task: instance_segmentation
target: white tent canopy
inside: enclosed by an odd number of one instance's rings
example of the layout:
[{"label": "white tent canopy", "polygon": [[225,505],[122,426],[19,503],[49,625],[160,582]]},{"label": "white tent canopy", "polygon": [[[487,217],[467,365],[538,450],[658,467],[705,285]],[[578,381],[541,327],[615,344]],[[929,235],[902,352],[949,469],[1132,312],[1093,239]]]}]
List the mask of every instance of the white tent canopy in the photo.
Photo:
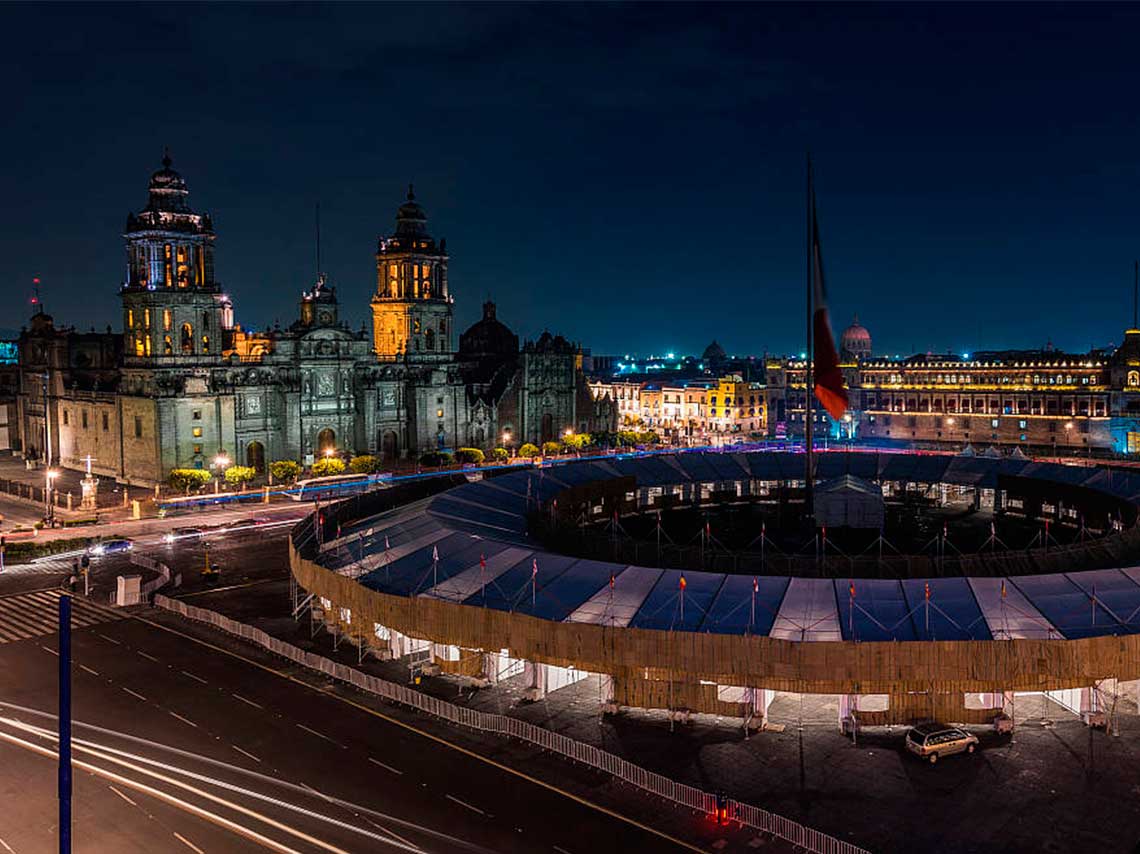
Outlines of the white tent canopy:
[{"label": "white tent canopy", "polygon": [[817,526],[881,529],[884,523],[884,502],[881,487],[874,483],[848,474],[816,485],[814,496],[814,514]]}]

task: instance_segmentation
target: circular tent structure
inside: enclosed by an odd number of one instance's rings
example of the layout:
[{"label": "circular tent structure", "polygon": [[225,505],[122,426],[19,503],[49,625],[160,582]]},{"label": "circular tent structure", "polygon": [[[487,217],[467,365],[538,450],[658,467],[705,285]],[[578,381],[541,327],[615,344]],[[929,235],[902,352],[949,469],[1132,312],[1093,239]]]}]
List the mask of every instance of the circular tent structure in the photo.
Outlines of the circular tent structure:
[{"label": "circular tent structure", "polygon": [[1018,692],[1066,692],[1080,711],[1095,712],[1102,692],[1140,678],[1140,568],[1128,562],[1140,549],[1140,475],[1101,467],[1074,467],[1021,460],[913,454],[829,453],[819,455],[816,481],[851,476],[877,485],[946,484],[991,495],[995,509],[1060,523],[1079,515],[1103,535],[1073,546],[981,555],[959,564],[964,574],[948,574],[944,563],[930,562],[931,574],[918,577],[857,577],[836,565],[828,577],[787,574],[752,574],[655,567],[569,556],[542,548],[533,533],[536,521],[561,516],[601,518],[663,506],[740,499],[803,486],[801,454],[691,452],[604,458],[537,468],[516,466],[499,476],[468,482],[464,476],[414,482],[340,502],[298,525],[291,538],[291,563],[297,583],[318,598],[324,620],[383,655],[426,654],[444,671],[490,681],[522,671],[532,698],[591,673],[601,675],[609,705],[707,712],[762,720],[773,691],[840,695],[840,715],[857,712],[861,696],[878,695],[874,711],[857,713],[862,724],[905,723],[928,717],[979,723],[993,720]]}]

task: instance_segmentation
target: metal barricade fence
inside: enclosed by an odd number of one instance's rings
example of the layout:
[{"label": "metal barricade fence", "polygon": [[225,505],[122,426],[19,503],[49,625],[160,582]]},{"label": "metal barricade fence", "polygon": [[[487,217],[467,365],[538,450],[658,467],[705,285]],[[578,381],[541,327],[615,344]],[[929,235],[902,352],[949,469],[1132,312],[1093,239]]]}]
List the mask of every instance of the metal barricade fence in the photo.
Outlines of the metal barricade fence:
[{"label": "metal barricade fence", "polygon": [[[471,729],[503,735],[533,744],[544,750],[565,756],[659,797],[707,814],[716,813],[717,796],[650,771],[606,751],[512,717],[458,706],[404,686],[376,677],[294,646],[271,636],[259,629],[233,620],[217,613],[157,594],[153,605],[192,620],[209,624],[225,632],[250,641],[276,655],[390,701]],[[744,825],[770,834],[816,854],[868,854],[864,849],[755,806],[729,799],[727,803],[728,815]]]}]

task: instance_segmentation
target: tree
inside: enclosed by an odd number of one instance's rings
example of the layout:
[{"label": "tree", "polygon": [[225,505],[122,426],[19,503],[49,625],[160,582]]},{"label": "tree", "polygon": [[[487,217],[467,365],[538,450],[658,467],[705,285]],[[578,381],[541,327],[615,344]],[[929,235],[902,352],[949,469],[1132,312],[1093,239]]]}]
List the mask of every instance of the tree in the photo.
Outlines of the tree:
[{"label": "tree", "polygon": [[479,465],[483,463],[485,459],[484,452],[477,448],[462,447],[457,449],[455,453],[455,457],[456,461],[462,464],[472,464]]},{"label": "tree", "polygon": [[560,442],[554,441],[549,441],[542,444],[542,454],[545,456],[551,456],[559,454],[562,450],[562,446]]},{"label": "tree", "polygon": [[293,460],[278,460],[270,463],[269,468],[270,473],[275,480],[285,482],[294,480],[300,475],[302,468],[298,462]]},{"label": "tree", "polygon": [[419,459],[421,465],[427,467],[439,467],[452,464],[453,458],[451,454],[447,452],[433,450],[425,452]]},{"label": "tree", "polygon": [[532,443],[524,443],[519,449],[518,453],[520,457],[527,458],[533,458],[540,455],[540,449]]},{"label": "tree", "polygon": [[212,479],[208,470],[202,469],[174,469],[169,474],[168,481],[172,488],[189,494],[193,490],[202,488]]},{"label": "tree", "polygon": [[312,464],[312,475],[319,477],[338,475],[344,472],[346,467],[344,461],[336,457],[323,457]]},{"label": "tree", "polygon": [[359,455],[352,458],[348,466],[349,471],[353,473],[360,474],[370,473],[378,471],[380,467],[378,459],[372,455]]},{"label": "tree", "polygon": [[638,444],[638,434],[636,431],[628,430],[622,430],[617,432],[617,444],[620,446],[632,446]]},{"label": "tree", "polygon": [[510,455],[508,450],[502,447],[497,447],[491,451],[491,459],[496,462],[504,462],[509,460]]},{"label": "tree", "polygon": [[591,437],[589,433],[572,433],[564,437],[563,443],[568,450],[581,451],[591,444]]},{"label": "tree", "polygon": [[257,473],[255,468],[248,466],[234,465],[227,468],[224,475],[226,483],[231,486],[240,485],[244,488],[245,484],[254,479]]}]

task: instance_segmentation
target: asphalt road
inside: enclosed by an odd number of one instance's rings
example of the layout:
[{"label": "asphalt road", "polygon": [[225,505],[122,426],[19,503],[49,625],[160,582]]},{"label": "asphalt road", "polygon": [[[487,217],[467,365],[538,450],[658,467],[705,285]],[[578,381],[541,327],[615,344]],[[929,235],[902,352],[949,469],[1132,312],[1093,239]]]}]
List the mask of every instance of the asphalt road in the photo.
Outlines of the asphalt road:
[{"label": "asphalt road", "polygon": [[[76,768],[75,851],[400,851],[588,852],[685,850],[666,839],[430,739],[341,700],[147,622],[119,617],[74,631],[74,707],[76,759],[90,768]],[[0,801],[8,806],[0,823],[0,849],[17,854],[53,850],[57,838],[52,729],[56,697],[57,637],[49,635],[0,644]]]}]

